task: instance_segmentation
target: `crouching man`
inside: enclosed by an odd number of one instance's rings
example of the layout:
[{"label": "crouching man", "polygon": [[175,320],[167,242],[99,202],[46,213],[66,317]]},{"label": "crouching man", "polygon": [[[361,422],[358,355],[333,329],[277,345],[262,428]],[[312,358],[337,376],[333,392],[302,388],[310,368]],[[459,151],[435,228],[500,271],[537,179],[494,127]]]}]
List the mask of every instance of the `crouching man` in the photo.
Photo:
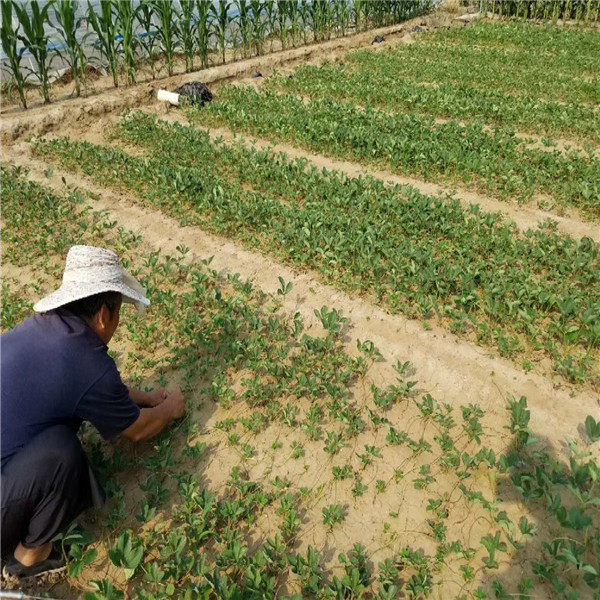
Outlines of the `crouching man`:
[{"label": "crouching man", "polygon": [[136,443],[151,438],[185,411],[185,402],[180,390],[167,394],[163,389],[150,393],[128,389],[123,383],[107,346],[118,326],[122,302],[131,302],[141,311],[149,304],[139,283],[119,265],[117,255],[108,249],[74,245],[68,252],[62,284],[59,289],[37,303],[33,309],[39,312],[2,336],[0,342],[1,410],[1,545],[5,574],[22,578],[64,569],[64,558],[52,542],[85,508],[102,506],[104,494],[91,469],[76,434],[83,421],[89,421],[107,441],[121,434]]}]

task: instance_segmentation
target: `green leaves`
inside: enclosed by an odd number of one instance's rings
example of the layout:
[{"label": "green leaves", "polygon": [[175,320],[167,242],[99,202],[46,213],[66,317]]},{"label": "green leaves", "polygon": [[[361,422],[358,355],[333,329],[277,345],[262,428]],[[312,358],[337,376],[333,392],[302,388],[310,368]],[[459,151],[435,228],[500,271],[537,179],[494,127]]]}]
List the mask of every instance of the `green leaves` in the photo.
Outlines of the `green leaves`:
[{"label": "green leaves", "polygon": [[279,275],[279,279],[280,286],[276,293],[281,296],[285,296],[289,293],[290,293],[293,287],[293,283],[291,281],[286,283],[284,279],[280,276]]},{"label": "green leaves", "polygon": [[324,306],[319,310],[315,309],[314,313],[320,321],[324,328],[331,334],[335,336],[341,332],[342,326],[349,320],[346,318],[341,316],[341,313],[335,309],[330,309],[326,306]]},{"label": "green leaves", "polygon": [[[322,173],[283,156],[234,144],[211,143],[206,133],[195,128],[167,124],[136,112],[120,123],[117,135],[155,155],[155,159],[130,156],[120,151],[62,140],[39,144],[39,152],[57,157],[65,167],[78,169],[120,189],[124,184],[141,198],[171,215],[275,255],[295,264],[315,270],[326,280],[356,293],[368,294],[392,311],[420,317],[434,313],[441,323],[460,323],[466,335],[476,326],[480,343],[496,345],[501,353],[514,356],[527,349],[542,349],[556,360],[556,369],[572,381],[592,378],[599,346],[596,331],[600,324],[600,251],[592,239],[581,243],[542,228],[521,236],[498,216],[464,208],[456,201],[427,197],[410,189],[388,186],[372,179],[350,179],[337,172]],[[568,342],[564,333],[576,327],[577,338]],[[218,161],[223,179],[213,169]],[[286,291],[288,282],[280,283],[280,292]]]},{"label": "green leaves", "polygon": [[131,530],[126,530],[121,534],[108,554],[111,561],[115,566],[122,568],[127,579],[131,578],[140,564],[142,560],[144,552],[143,541],[138,538],[133,538]]},{"label": "green leaves", "polygon": [[346,514],[346,510],[344,506],[340,504],[332,504],[328,506],[322,508],[323,524],[327,526],[331,530],[335,524],[343,522]]},{"label": "green leaves", "polygon": [[501,541],[501,532],[497,531],[494,536],[489,534],[481,538],[481,543],[488,552],[488,556],[483,559],[484,564],[491,569],[496,569],[499,567],[495,557],[497,552],[507,552],[507,547],[505,542]]},{"label": "green leaves", "polygon": [[83,596],[84,600],[123,600],[124,596],[123,592],[115,588],[111,582],[106,579],[101,580],[93,580],[90,582],[95,590],[94,592],[84,592]]},{"label": "green leaves", "polygon": [[[208,106],[191,114],[192,119],[205,126],[225,126],[234,131],[242,131],[274,141],[291,142],[308,150],[389,169],[398,174],[416,176],[426,180],[471,188],[502,199],[511,198],[520,202],[531,200],[536,193],[548,194],[565,206],[574,206],[586,211],[592,216],[599,216],[600,160],[593,151],[549,150],[526,146],[508,127],[490,129],[481,122],[461,124],[456,121],[438,123],[433,117],[407,113],[391,113],[369,107],[363,108],[348,102],[332,100],[329,93],[326,98],[306,101],[301,97],[265,90],[239,86],[221,88],[218,98]],[[305,227],[302,231],[309,236],[311,230]]]},{"label": "green leaves", "polygon": [[586,433],[590,440],[593,442],[600,440],[600,421],[596,422],[594,418],[590,415],[588,415],[585,421],[585,427]]}]

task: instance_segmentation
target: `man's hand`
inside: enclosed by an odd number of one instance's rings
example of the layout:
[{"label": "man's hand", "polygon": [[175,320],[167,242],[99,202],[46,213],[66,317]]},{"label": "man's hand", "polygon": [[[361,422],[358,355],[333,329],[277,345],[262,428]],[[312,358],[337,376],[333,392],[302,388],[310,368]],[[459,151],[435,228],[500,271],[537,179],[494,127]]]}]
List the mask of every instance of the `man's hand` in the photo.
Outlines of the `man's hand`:
[{"label": "man's hand", "polygon": [[168,403],[171,409],[172,413],[172,419],[178,419],[182,416],[185,411],[186,407],[185,399],[180,389],[181,388],[177,388],[167,395],[165,391],[165,398],[160,402]]},{"label": "man's hand", "polygon": [[150,408],[155,407],[161,404],[169,397],[173,394],[177,394],[181,395],[181,391],[180,388],[176,388],[170,395],[165,388],[161,388],[148,392],[129,388],[129,393],[132,400],[141,408]]},{"label": "man's hand", "polygon": [[146,406],[151,407],[157,406],[163,402],[168,396],[167,392],[165,388],[161,388],[147,393],[147,402]]},{"label": "man's hand", "polygon": [[[172,392],[165,395],[167,396],[162,399],[162,390],[158,390],[160,402],[154,406],[147,406],[141,409],[138,419],[128,428],[122,434],[133,442],[139,442],[147,440],[155,436],[170,423],[174,420],[180,418],[185,411],[186,405],[184,397],[180,389],[178,388]],[[132,399],[137,400],[132,394]],[[147,397],[149,393],[143,393]]]}]

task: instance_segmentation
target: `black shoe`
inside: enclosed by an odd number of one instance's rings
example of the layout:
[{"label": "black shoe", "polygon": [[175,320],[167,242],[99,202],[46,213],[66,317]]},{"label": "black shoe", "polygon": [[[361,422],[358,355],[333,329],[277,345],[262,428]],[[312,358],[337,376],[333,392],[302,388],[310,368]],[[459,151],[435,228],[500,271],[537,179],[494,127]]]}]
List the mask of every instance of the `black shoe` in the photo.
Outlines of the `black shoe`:
[{"label": "black shoe", "polygon": [[19,562],[14,556],[8,559],[2,571],[5,578],[12,577],[16,577],[20,579],[35,577],[46,574],[62,571],[66,568],[66,563],[64,555],[61,549],[53,546],[50,554],[47,559],[30,566],[26,566]]}]

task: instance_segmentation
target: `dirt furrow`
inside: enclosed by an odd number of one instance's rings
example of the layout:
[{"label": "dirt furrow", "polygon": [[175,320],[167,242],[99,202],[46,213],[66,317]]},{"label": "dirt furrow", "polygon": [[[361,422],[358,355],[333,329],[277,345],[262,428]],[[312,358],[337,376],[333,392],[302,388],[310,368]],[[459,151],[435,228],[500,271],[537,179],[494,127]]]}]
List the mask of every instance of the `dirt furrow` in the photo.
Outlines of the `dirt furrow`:
[{"label": "dirt furrow", "polygon": [[416,367],[415,379],[440,402],[447,402],[456,407],[474,402],[493,414],[499,428],[506,421],[505,404],[509,394],[516,396],[525,395],[532,410],[532,428],[536,436],[543,436],[559,444],[567,435],[574,435],[588,414],[599,414],[600,398],[593,390],[572,388],[559,378],[548,377],[537,371],[525,373],[507,360],[494,356],[490,350],[473,345],[435,325],[426,331],[420,322],[397,315],[392,315],[360,298],[351,296],[319,281],[311,274],[298,272],[266,256],[248,251],[229,240],[207,233],[197,227],[181,227],[177,221],[158,212],[141,207],[128,195],[109,192],[85,178],[56,169],[50,174],[45,163],[36,159],[27,159],[22,156],[14,162],[30,168],[30,178],[48,185],[58,192],[65,192],[65,186],[91,192],[95,198],[91,203],[93,208],[106,211],[124,227],[140,233],[148,244],[167,253],[176,254],[176,247],[182,244],[190,248],[190,261],[215,256],[210,266],[224,273],[237,273],[265,292],[275,293],[279,285],[278,276],[294,283],[293,291],[282,299],[283,308],[288,314],[300,313],[309,327],[316,323],[315,310],[325,305],[339,309],[350,319],[346,342],[349,351],[355,352],[357,338],[372,340],[386,359],[373,367],[374,377],[382,382],[394,380],[393,364],[398,360],[410,360]]},{"label": "dirt furrow", "polygon": [[[523,231],[534,228],[547,219],[551,219],[557,223],[558,231],[576,238],[589,237],[596,241],[600,241],[600,226],[596,223],[589,222],[574,217],[562,216],[530,206],[513,204],[473,192],[451,188],[409,177],[399,176],[388,171],[372,169],[355,162],[338,160],[305,151],[289,144],[273,143],[244,134],[243,136],[237,135],[226,129],[216,128],[210,129],[196,126],[209,132],[213,140],[222,137],[225,141],[240,140],[261,149],[272,147],[277,152],[283,152],[292,158],[304,158],[319,169],[336,170],[342,172],[351,178],[368,175],[394,184],[409,185],[424,194],[435,196],[451,194],[466,206],[472,204],[479,205],[484,211],[501,213],[514,222],[519,229]],[[188,123],[186,117],[181,112],[159,108],[155,111],[159,114],[160,118],[170,122]]]}]

